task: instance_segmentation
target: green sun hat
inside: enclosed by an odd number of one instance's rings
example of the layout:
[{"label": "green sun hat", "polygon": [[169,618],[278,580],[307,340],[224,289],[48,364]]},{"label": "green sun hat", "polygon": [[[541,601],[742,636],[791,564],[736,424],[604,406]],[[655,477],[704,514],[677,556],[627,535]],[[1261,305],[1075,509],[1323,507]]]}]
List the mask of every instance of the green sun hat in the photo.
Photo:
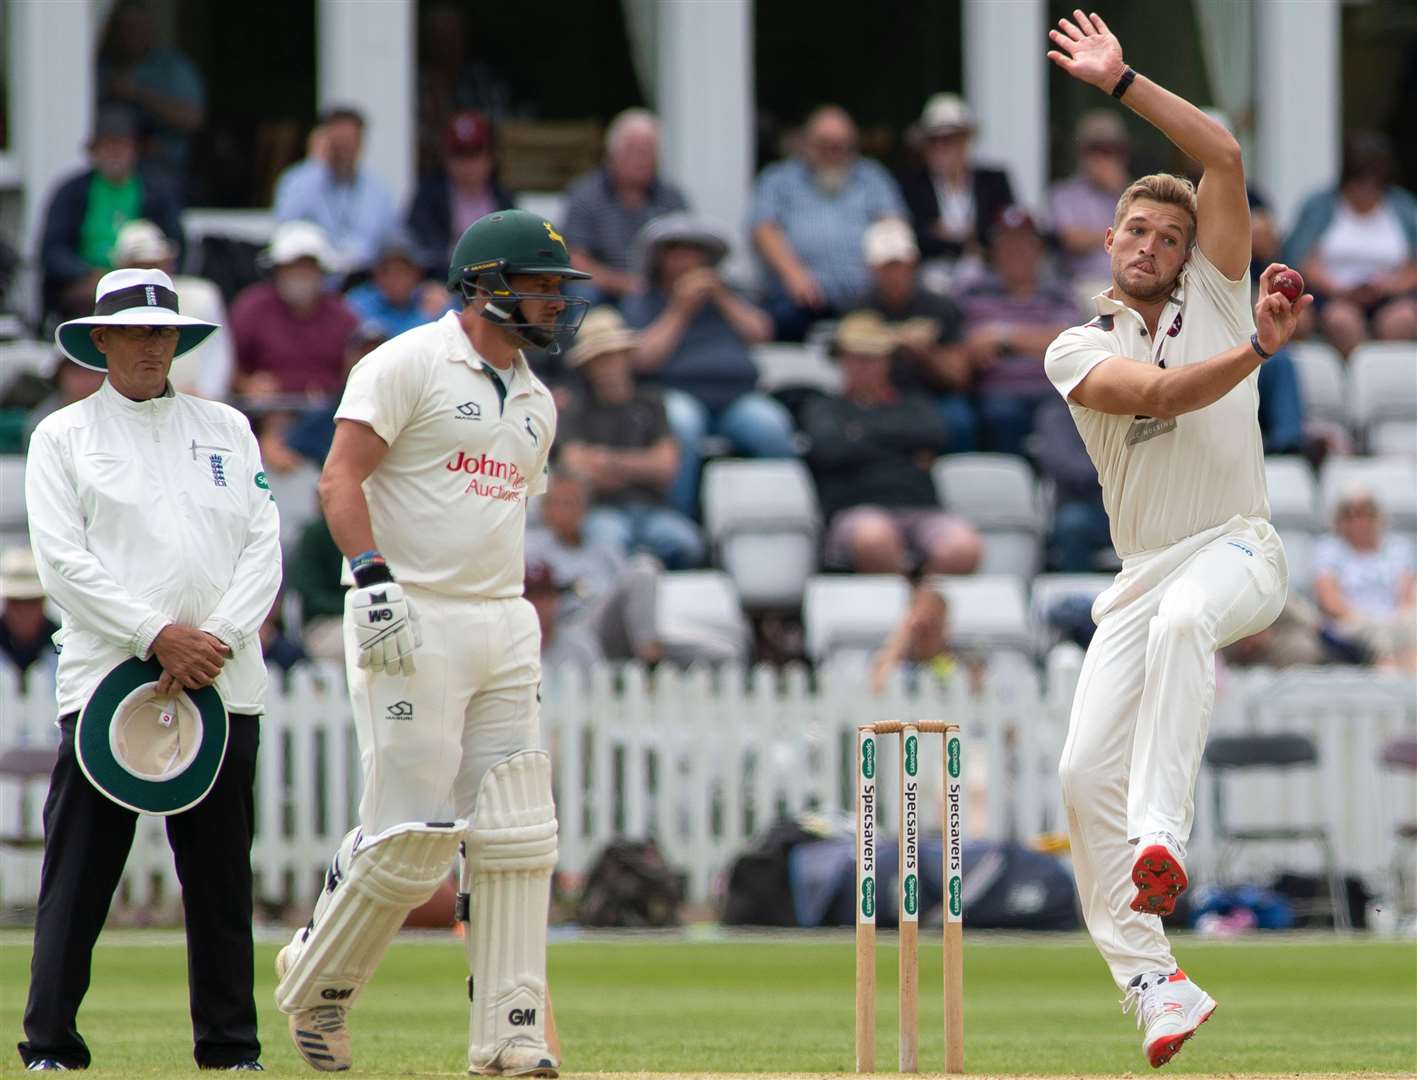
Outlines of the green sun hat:
[{"label": "green sun hat", "polygon": [[229,731],[227,711],[218,692],[211,686],[196,690],[179,689],[160,698],[155,690],[163,671],[159,661],[133,659],[121,663],[103,678],[81,712],[75,730],[75,751],[81,770],[99,792],[117,804],[140,813],[167,816],[185,811],[204,799],[216,781],[227,747]]}]

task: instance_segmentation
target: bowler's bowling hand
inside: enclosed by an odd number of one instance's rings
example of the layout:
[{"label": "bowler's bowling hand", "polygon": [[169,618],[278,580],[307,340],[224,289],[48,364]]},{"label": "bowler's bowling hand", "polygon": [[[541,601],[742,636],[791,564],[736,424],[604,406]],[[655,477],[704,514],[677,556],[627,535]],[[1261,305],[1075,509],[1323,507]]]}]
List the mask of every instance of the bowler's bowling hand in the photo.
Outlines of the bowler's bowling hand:
[{"label": "bowler's bowling hand", "polygon": [[1056,48],[1047,53],[1048,58],[1075,78],[1110,94],[1127,68],[1120,44],[1097,13],[1089,15],[1078,8],[1072,20],[1065,18],[1059,20],[1059,29],[1050,30],[1049,36]]},{"label": "bowler's bowling hand", "polygon": [[355,589],[351,596],[351,611],[359,653],[357,665],[374,673],[382,672],[391,675],[411,675],[415,672],[414,651],[421,643],[421,633],[416,612],[398,583],[387,581]]}]

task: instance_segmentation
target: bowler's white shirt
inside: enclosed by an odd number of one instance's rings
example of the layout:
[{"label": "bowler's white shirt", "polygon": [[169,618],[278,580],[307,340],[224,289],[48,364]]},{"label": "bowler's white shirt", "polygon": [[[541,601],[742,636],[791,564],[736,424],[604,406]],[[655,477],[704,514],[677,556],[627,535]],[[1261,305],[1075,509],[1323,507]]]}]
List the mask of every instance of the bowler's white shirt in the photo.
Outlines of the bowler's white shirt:
[{"label": "bowler's white shirt", "polygon": [[[1214,404],[1169,420],[1106,414],[1069,401],[1070,411],[1099,475],[1114,547],[1121,558],[1165,547],[1238,517],[1269,518],[1258,410],[1258,368]],[[1248,341],[1254,329],[1249,277],[1230,282],[1196,246],[1157,324],[1157,340],[1151,340],[1141,315],[1102,292],[1095,298],[1098,318],[1062,333],[1047,350],[1044,369],[1064,400],[1095,366],[1111,356],[1123,356],[1172,369],[1200,362]]]},{"label": "bowler's white shirt", "polygon": [[366,423],[390,448],[363,486],[375,541],[398,581],[454,597],[491,599],[521,596],[524,576],[524,539],[527,497],[544,492],[546,463],[556,431],[556,411],[551,394],[517,354],[503,401],[501,380],[472,347],[455,312],[448,312],[438,321],[409,330],[371,351],[352,369],[335,418]]},{"label": "bowler's white shirt", "polygon": [[128,658],[146,658],[159,631],[171,622],[200,627],[224,641],[233,651],[214,684],[230,712],[261,713],[267,679],[258,632],[273,604],[281,581],[278,511],[266,485],[257,443],[246,417],[227,405],[169,391],[165,396],[140,402],[123,397],[106,379],[95,394],[46,416],[33,433],[28,452],[25,487],[31,541],[45,592],[62,610],[57,695],[60,715],[81,709],[103,675]]}]

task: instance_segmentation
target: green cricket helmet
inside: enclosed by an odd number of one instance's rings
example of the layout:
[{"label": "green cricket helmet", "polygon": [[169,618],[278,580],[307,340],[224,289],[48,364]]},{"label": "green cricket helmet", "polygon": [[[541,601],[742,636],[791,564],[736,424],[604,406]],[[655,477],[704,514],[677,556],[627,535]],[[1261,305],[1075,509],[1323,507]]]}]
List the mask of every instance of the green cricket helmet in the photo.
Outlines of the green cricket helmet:
[{"label": "green cricket helmet", "polygon": [[[548,220],[522,209],[496,211],[477,220],[464,231],[453,252],[447,284],[450,291],[459,292],[468,304],[481,295],[487,299],[481,316],[508,330],[533,347],[559,354],[563,342],[574,335],[588,306],[588,299],[558,294],[519,293],[512,289],[507,279],[514,275],[556,275],[564,279],[588,279],[590,274],[572,268],[564,238]],[[565,306],[554,327],[528,322],[519,307],[523,299],[560,300]]]}]

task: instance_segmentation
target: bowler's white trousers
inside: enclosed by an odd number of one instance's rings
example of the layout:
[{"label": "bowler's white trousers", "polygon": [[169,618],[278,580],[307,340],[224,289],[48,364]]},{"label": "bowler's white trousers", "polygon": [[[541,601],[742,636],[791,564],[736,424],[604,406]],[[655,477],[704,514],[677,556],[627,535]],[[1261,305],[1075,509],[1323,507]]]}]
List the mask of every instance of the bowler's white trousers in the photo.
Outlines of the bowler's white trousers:
[{"label": "bowler's white trousers", "polygon": [[1176,967],[1159,917],[1134,912],[1128,905],[1137,892],[1130,878],[1139,836],[1168,831],[1185,845],[1193,823],[1195,785],[1214,703],[1214,654],[1219,648],[1268,627],[1280,613],[1287,595],[1288,571],[1281,541],[1264,519],[1236,517],[1225,524],[1165,548],[1128,557],[1113,585],[1096,599],[1092,614],[1098,627],[1082,665],[1059,770],[1068,821],[1073,866],[1087,928],[1120,988],[1140,973]]},{"label": "bowler's white trousers", "polygon": [[523,598],[480,600],[453,598],[405,584],[404,589],[419,618],[423,643],[414,652],[416,671],[412,676],[372,674],[356,665],[358,651],[347,606],[344,622],[346,667],[364,778],[359,818],[366,835],[408,822],[472,819],[478,787],[487,769],[516,751],[540,747],[538,688],[540,677],[540,628],[534,608]]}]

